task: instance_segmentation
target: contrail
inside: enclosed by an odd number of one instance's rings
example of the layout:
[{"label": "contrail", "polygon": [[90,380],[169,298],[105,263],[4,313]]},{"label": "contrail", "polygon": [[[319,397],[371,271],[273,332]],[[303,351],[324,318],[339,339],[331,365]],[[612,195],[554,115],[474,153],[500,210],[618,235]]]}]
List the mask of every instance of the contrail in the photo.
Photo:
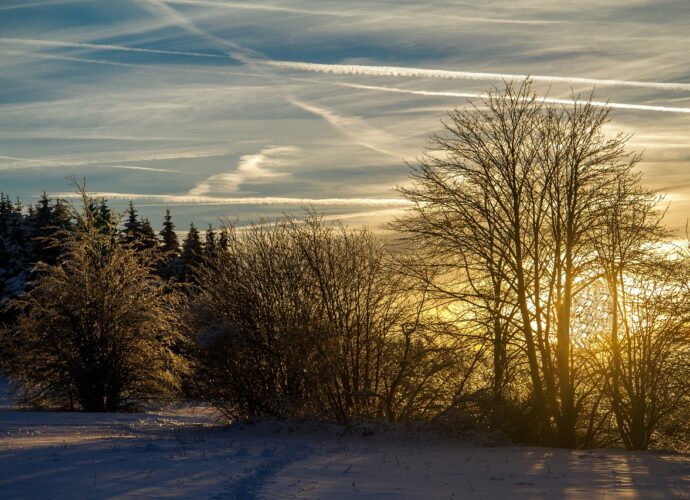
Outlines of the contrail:
[{"label": "contrail", "polygon": [[37,39],[0,37],[0,43],[24,45],[42,47],[52,47],[81,48],[97,50],[118,51],[132,52],[154,54],[179,55],[196,57],[215,58],[230,58],[226,55],[197,52],[175,51],[131,47],[119,45],[83,43]]},{"label": "contrail", "polygon": [[[133,63],[125,63],[103,60],[44,54],[37,54],[12,51],[3,51],[9,55],[20,55],[55,60],[60,60],[125,67],[137,67],[212,74],[221,75],[239,75],[265,77],[264,75],[249,73],[207,70],[200,69],[186,70],[182,68],[169,68]],[[330,83],[333,85],[359,89],[427,96],[471,98],[487,98],[488,94],[450,92],[442,91],[409,90],[389,87],[341,83]],[[617,103],[601,101],[592,101],[592,106],[642,111],[668,112],[673,113],[690,113],[690,108],[646,105],[626,103]],[[544,98],[543,101],[548,103],[573,104],[573,100],[564,99]],[[690,90],[690,84],[670,83],[666,84],[651,82],[625,82],[630,83],[646,83],[650,85],[664,85],[687,86]],[[278,63],[280,61],[263,61],[264,64]],[[326,66],[330,68],[334,65],[315,65],[319,66]],[[289,63],[293,64],[306,64],[311,65],[311,63]],[[377,150],[385,154],[390,152]],[[522,78],[521,74],[513,76]],[[537,77],[531,77],[534,81]],[[512,75],[503,75],[507,77]]]},{"label": "contrail", "polygon": [[[386,207],[399,207],[408,206],[412,203],[402,198],[305,198],[283,197],[240,197],[232,198],[205,196],[179,195],[169,194],[147,194],[104,192],[94,192],[89,194],[96,197],[101,197],[111,200],[132,200],[132,199],[157,201],[168,204],[222,205],[290,205],[357,206]],[[80,197],[74,193],[55,193],[57,197],[70,199]]]},{"label": "contrail", "polygon": [[[404,207],[398,207],[396,208],[374,208],[373,210],[361,211],[347,213],[328,215],[321,215],[319,218],[323,221],[341,221],[345,220],[376,216],[380,217],[385,216],[391,216],[395,214],[400,214],[404,209]],[[235,230],[242,232],[248,231],[253,227],[267,227],[273,225],[269,220],[268,222],[252,223],[243,225],[235,226]],[[290,217],[291,222],[295,224],[304,224],[306,220],[295,217]],[[184,236],[185,232],[179,232]],[[139,206],[148,206],[139,204]]]},{"label": "contrail", "polygon": [[231,71],[204,69],[197,67],[193,67],[187,68],[179,66],[155,65],[151,64],[129,63],[111,61],[100,59],[85,58],[50,54],[9,50],[2,50],[0,53],[8,55],[29,57],[50,60],[59,60],[83,63],[135,68],[152,69],[159,71],[169,71],[193,74],[203,73],[204,74],[236,76],[248,76],[265,77],[265,75],[241,71]]},{"label": "contrail", "polygon": [[106,168],[121,169],[143,171],[151,172],[170,173],[176,173],[179,171],[168,169],[154,168],[148,167],[144,167],[124,165],[102,165],[101,168]]},{"label": "contrail", "polygon": [[6,55],[21,56],[25,56],[42,59],[53,60],[60,60],[78,62],[92,64],[96,64],[125,67],[135,67],[139,66],[143,67],[147,67],[147,65],[143,65],[131,63],[126,63],[96,59],[75,57],[60,55],[26,52],[11,50],[5,50],[1,52]]},{"label": "contrail", "polygon": [[390,77],[416,77],[450,79],[479,80],[523,80],[529,77],[532,81],[541,82],[579,84],[603,86],[617,86],[673,90],[690,91],[690,84],[682,83],[640,81],[553,76],[493,73],[441,70],[405,67],[331,64],[323,64],[300,62],[264,60],[263,64],[282,69],[290,69],[299,71],[345,75],[385,76]]},{"label": "contrail", "polygon": [[386,146],[395,146],[398,142],[386,132],[377,128],[373,127],[360,118],[352,115],[343,115],[336,113],[329,109],[323,108],[291,98],[288,99],[290,103],[306,111],[322,118],[328,123],[335,128],[358,144],[364,147],[384,155],[399,159],[403,156]]},{"label": "contrail", "polygon": [[[62,3],[67,3],[64,1],[42,1],[38,2],[27,2],[20,4],[0,6],[0,11],[7,10],[17,10],[21,9],[37,7],[49,5],[53,6]],[[70,0],[65,0],[68,2]]]},{"label": "contrail", "polygon": [[189,18],[160,0],[138,0],[138,3],[143,7],[157,14],[167,16],[171,21],[189,32],[201,37],[211,42],[218,48],[226,51],[229,56],[238,61],[248,65],[265,58],[261,53],[244,47],[238,44],[217,36],[200,28]]},{"label": "contrail", "polygon": [[264,4],[232,2],[223,2],[203,0],[163,0],[163,3],[177,5],[187,5],[206,6],[229,9],[244,10],[269,11],[296,14],[341,17],[352,17],[357,14],[334,11],[325,11],[309,9],[304,9]]},{"label": "contrail", "polygon": [[[357,89],[426,96],[457,97],[471,99],[475,98],[484,99],[491,97],[488,94],[435,91],[411,90],[388,87],[364,85],[359,84],[337,83],[338,86]],[[603,107],[615,109],[620,109],[680,113],[690,113],[690,108],[682,107],[672,107],[609,102],[603,101],[591,101],[589,104],[596,107]],[[578,101],[571,99],[545,98],[537,98],[537,101],[548,103],[571,105],[582,101]]]},{"label": "contrail", "polygon": [[[180,5],[189,5],[239,10],[265,11],[314,16],[322,16],[352,18],[369,16],[399,19],[407,19],[411,16],[386,11],[382,16],[375,13],[369,13],[353,11],[331,10],[305,9],[287,6],[246,2],[248,3],[204,0],[162,0],[165,4]],[[453,16],[453,19],[469,22],[528,25],[563,24],[568,21],[554,20],[528,20],[493,18],[459,15],[461,16]],[[443,18],[448,21],[448,16],[438,15],[432,15],[430,19]]]},{"label": "contrail", "polygon": [[232,152],[229,148],[217,148],[199,149],[166,150],[116,153],[107,152],[103,153],[92,153],[84,155],[77,155],[48,158],[32,158],[0,157],[10,161],[0,162],[0,171],[15,170],[27,168],[64,167],[80,167],[104,164],[121,164],[125,162],[138,162],[162,160],[189,159],[227,156]]},{"label": "contrail", "polygon": [[[683,83],[642,81],[537,75],[459,71],[416,68],[408,67],[324,64],[293,61],[277,61],[258,58],[251,61],[278,68],[309,72],[350,75],[409,77],[420,77],[450,79],[481,80],[523,80],[528,77],[534,81],[607,86],[617,86],[686,91],[690,90],[690,84]],[[226,58],[244,59],[247,63],[247,56],[237,57],[237,54],[227,55],[199,52],[177,51],[141,48],[109,44],[101,44],[35,39],[0,37],[0,43],[20,45],[51,47],[82,48],[97,50],[118,51],[155,54],[177,55],[208,58]],[[88,62],[97,62],[102,64],[123,65],[125,63],[108,62],[97,60],[88,60]],[[229,45],[234,45],[229,42],[222,40]]]}]

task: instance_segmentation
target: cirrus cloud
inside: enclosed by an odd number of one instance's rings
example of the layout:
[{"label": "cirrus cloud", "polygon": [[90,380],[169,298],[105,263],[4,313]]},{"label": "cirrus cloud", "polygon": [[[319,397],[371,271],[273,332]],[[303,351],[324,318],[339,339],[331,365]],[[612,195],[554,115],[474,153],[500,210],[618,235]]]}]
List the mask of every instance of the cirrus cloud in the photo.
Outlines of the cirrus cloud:
[{"label": "cirrus cloud", "polygon": [[300,152],[300,148],[293,146],[273,146],[263,149],[256,154],[243,155],[234,171],[222,173],[211,176],[196,184],[189,192],[189,196],[199,196],[211,193],[229,193],[238,191],[243,184],[250,182],[254,184],[268,182],[287,177],[289,173],[278,170],[294,163],[294,156]]}]

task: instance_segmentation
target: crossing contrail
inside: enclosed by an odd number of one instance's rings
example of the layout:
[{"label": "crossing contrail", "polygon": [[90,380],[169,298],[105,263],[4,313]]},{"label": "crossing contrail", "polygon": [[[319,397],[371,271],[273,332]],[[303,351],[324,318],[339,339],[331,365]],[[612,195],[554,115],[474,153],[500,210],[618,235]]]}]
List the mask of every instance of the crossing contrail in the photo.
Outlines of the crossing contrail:
[{"label": "crossing contrail", "polygon": [[[357,89],[396,93],[426,96],[449,97],[455,97],[471,99],[475,98],[480,99],[485,99],[489,97],[489,94],[440,91],[410,90],[391,87],[364,85],[360,84],[338,83],[338,86]],[[690,108],[682,107],[673,107],[611,102],[603,101],[592,101],[588,103],[596,107],[605,107],[615,109],[622,109],[644,111],[670,112],[673,113],[690,113]],[[585,102],[571,99],[543,98],[537,97],[537,101],[546,103],[572,105],[578,102]]]}]

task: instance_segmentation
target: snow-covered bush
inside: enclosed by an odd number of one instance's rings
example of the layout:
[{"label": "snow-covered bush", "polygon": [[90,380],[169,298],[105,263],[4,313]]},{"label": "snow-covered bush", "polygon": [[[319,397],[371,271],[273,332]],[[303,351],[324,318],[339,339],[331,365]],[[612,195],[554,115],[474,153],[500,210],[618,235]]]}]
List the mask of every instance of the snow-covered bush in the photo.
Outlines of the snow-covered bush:
[{"label": "snow-covered bush", "polygon": [[154,272],[156,261],[153,253],[117,243],[107,221],[100,220],[92,209],[92,202],[83,191],[83,210],[72,209],[75,227],[59,236],[65,254],[53,265],[39,262],[33,289],[12,303],[19,312],[17,323],[0,337],[6,360],[5,369],[31,403],[93,411],[115,411],[137,406],[155,399],[173,395],[179,386],[181,377],[188,369],[188,363],[181,354],[185,340],[179,332],[179,294],[163,285]]}]

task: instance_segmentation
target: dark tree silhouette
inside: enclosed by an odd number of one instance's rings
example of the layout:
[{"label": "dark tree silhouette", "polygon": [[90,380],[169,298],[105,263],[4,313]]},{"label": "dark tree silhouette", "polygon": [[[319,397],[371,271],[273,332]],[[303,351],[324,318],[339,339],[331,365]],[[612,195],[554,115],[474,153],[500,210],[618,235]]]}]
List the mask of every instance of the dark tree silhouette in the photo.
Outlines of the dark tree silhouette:
[{"label": "dark tree silhouette", "polygon": [[158,243],[155,233],[148,219],[140,220],[138,213],[131,200],[125,213],[126,217],[120,237],[121,243],[137,250],[146,249],[151,249],[157,247]]},{"label": "dark tree silhouette", "polygon": [[177,256],[179,254],[180,248],[177,235],[175,230],[175,226],[172,220],[172,216],[169,208],[166,208],[166,212],[160,233],[159,233],[162,240],[161,248],[163,252],[171,257]]},{"label": "dark tree silhouette", "polygon": [[182,249],[179,260],[178,270],[178,280],[187,282],[192,281],[194,277],[194,270],[200,263],[204,254],[204,248],[202,243],[200,234],[193,223],[190,223],[190,227],[182,245]]}]

